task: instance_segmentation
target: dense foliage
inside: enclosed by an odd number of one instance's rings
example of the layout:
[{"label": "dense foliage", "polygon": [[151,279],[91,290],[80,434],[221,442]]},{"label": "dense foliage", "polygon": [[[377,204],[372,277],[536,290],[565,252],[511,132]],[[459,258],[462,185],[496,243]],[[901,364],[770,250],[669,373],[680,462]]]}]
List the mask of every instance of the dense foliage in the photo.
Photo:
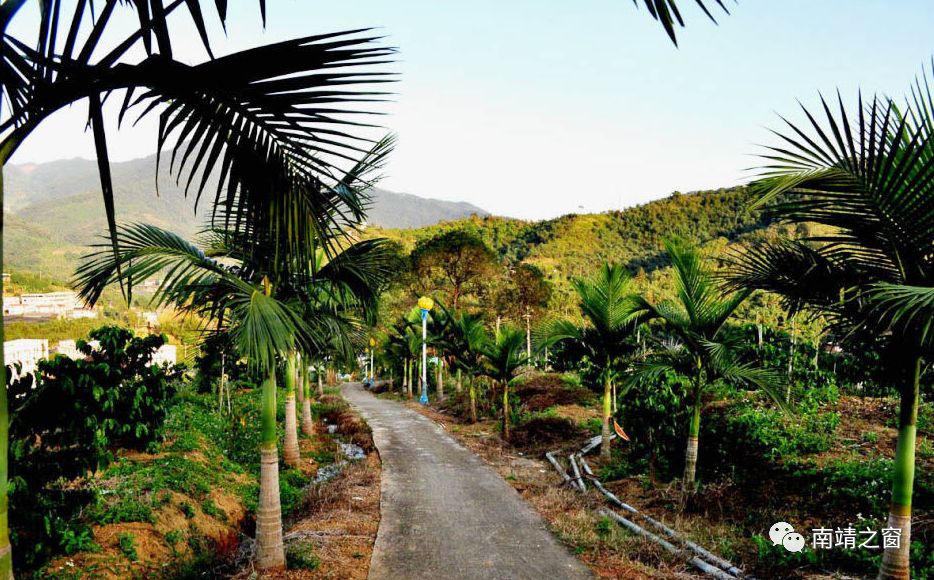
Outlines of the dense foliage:
[{"label": "dense foliage", "polygon": [[166,340],[161,336],[134,337],[129,330],[113,326],[98,328],[90,333],[89,340],[98,341],[95,346],[84,340],[79,341],[78,347],[83,357],[76,360],[61,356],[39,362],[37,375],[26,375],[8,384],[12,415],[10,435],[12,456],[11,493],[13,539],[19,564],[30,568],[58,550],[72,551],[82,546],[88,531],[77,516],[95,497],[93,492],[70,483],[104,467],[112,460],[114,448],[145,449],[156,440],[174,393],[175,370],[150,365],[152,355]]}]

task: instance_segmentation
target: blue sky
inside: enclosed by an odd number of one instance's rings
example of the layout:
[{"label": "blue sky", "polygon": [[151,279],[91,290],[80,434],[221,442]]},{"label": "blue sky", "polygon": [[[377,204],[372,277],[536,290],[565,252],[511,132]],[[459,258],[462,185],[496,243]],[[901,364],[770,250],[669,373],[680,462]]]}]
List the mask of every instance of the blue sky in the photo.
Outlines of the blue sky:
[{"label": "blue sky", "polygon": [[[253,0],[232,1],[228,38],[216,44],[221,53],[278,39],[362,26],[378,26],[399,53],[397,94],[384,121],[400,138],[383,185],[390,189],[445,199],[470,201],[496,214],[539,219],[577,211],[600,211],[635,205],[670,193],[737,184],[749,179],[758,144],[771,142],[767,128],[779,126],[778,112],[797,119],[797,100],[815,106],[819,90],[829,95],[839,88],[847,101],[855,102],[856,89],[901,97],[934,53],[934,3],[929,0],[740,0],[715,27],[687,0],[684,11],[689,26],[679,34],[680,49],[673,47],[660,27],[628,0],[552,1],[513,0],[460,2],[347,0],[343,2],[269,0],[269,25],[262,31]],[[80,134],[84,111],[78,108],[60,114],[18,151],[14,163],[93,155],[89,136]],[[151,153],[155,144],[154,126],[145,124],[114,137],[114,159],[126,159]]]}]

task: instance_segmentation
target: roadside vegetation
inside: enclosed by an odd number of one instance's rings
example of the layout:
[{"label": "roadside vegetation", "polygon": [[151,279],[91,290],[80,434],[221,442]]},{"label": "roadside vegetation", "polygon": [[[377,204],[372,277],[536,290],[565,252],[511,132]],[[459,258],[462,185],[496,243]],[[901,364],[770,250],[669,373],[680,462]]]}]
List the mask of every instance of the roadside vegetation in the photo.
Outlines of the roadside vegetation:
[{"label": "roadside vegetation", "polygon": [[[934,100],[924,79],[915,83],[905,104],[878,97],[828,103],[778,132],[753,184],[725,190],[672,196],[631,210],[529,223],[503,218],[476,218],[405,232],[366,229],[367,193],[380,177],[396,138],[365,121],[378,110],[394,52],[376,32],[355,30],[289,40],[215,58],[205,14],[216,16],[226,33],[227,1],[77,3],[9,1],[0,2],[2,60],[1,164],[57,110],[81,102],[96,152],[108,231],[68,279],[88,305],[102,305],[102,320],[0,325],[7,337],[86,338],[76,359],[54,356],[29,377],[9,368],[0,398],[0,576],[80,577],[303,575],[364,578],[377,524],[379,467],[368,428],[332,390],[340,373],[367,377],[367,386],[409,399],[425,391],[436,409],[457,418],[450,430],[483,455],[542,512],[557,534],[600,574],[668,577],[685,566],[595,514],[599,497],[559,488],[537,457],[549,450],[572,451],[594,435],[601,444],[596,476],[614,493],[760,576],[785,578],[848,574],[893,579],[934,577],[931,350],[934,345]],[[107,127],[158,113],[157,149],[172,176],[204,207],[206,226],[197,237],[115,214]],[[788,551],[770,541],[767,531],[775,521],[791,521],[798,530],[898,531],[897,545]],[[674,0],[644,0],[641,4],[674,42],[684,21]],[[172,49],[181,19],[197,32],[204,59],[177,61]],[[169,340],[193,349],[183,367],[151,367],[152,353]],[[132,308],[145,305],[165,313],[161,335],[144,329]],[[26,273],[17,290],[55,290],[61,282]],[[32,10],[36,27],[12,36],[7,28],[21,9]],[[156,291],[140,300],[134,285],[156,280]],[[266,23],[266,2],[255,2],[257,26]],[[723,3],[695,1],[709,18]],[[348,465],[346,449],[360,450],[366,459]]]}]

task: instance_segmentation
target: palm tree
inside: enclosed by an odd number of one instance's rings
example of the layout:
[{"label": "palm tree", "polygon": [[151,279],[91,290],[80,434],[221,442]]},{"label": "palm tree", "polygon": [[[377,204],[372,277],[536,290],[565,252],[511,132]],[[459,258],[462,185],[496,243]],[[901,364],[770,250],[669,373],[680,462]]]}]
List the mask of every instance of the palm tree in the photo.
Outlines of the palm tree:
[{"label": "palm tree", "polygon": [[715,282],[714,273],[704,265],[702,257],[696,249],[675,241],[666,241],[665,246],[672,263],[675,280],[676,300],[655,304],[644,297],[636,298],[635,313],[645,320],[658,320],[670,338],[662,348],[654,351],[630,378],[631,382],[655,381],[666,372],[672,371],[691,378],[691,415],[686,446],[683,485],[686,490],[695,481],[702,402],[705,389],[719,380],[729,380],[762,388],[782,406],[783,400],[777,386],[780,379],[776,373],[738,361],[736,353],[738,345],[726,338],[722,332],[723,326],[752,291],[744,290],[728,295],[723,295]]},{"label": "palm tree", "polygon": [[591,280],[574,280],[574,287],[578,295],[580,310],[589,324],[585,326],[579,326],[567,321],[556,321],[546,324],[542,332],[544,343],[550,345],[559,341],[571,341],[584,352],[600,371],[599,376],[604,387],[601,455],[607,459],[610,455],[611,419],[613,411],[612,406],[615,377],[624,358],[633,351],[634,347],[626,342],[637,330],[633,315],[633,296],[629,289],[630,280],[622,265],[604,264],[599,273]]},{"label": "palm tree", "polygon": [[449,326],[444,341],[449,352],[451,352],[452,367],[457,370],[459,378],[462,372],[466,375],[468,384],[469,406],[470,417],[472,422],[477,423],[476,389],[475,378],[483,373],[484,367],[484,353],[488,347],[490,339],[485,327],[482,316],[471,314],[467,312],[460,312],[450,316],[452,322]]},{"label": "palm tree", "polygon": [[867,335],[883,343],[883,362],[900,396],[899,426],[888,527],[901,529],[900,548],[885,548],[879,578],[909,578],[909,553],[917,420],[922,362],[931,355],[932,298],[934,291],[934,127],[930,114],[934,103],[926,81],[917,83],[903,115],[890,99],[874,97],[865,103],[860,96],[852,118],[840,97],[836,114],[823,102],[823,119],[806,111],[808,122],[801,127],[788,123],[788,131],[778,134],[785,144],[772,150],[757,186],[768,215],[789,222],[808,222],[827,226],[828,233],[807,239],[759,244],[738,255],[730,281],[736,287],[764,289],[779,294],[792,313],[804,309],[825,315],[839,335],[854,344]]},{"label": "palm tree", "polygon": [[[77,1],[70,15],[60,2],[39,2],[38,26],[32,36],[19,37],[5,33],[27,0],[4,0],[0,5],[0,94],[8,104],[0,121],[0,165],[5,165],[21,144],[53,113],[80,101],[87,100],[112,245],[117,246],[117,230],[102,102],[115,93],[124,93],[119,120],[134,108],[143,116],[159,111],[158,150],[172,149],[171,169],[199,198],[214,170],[221,176],[215,195],[231,213],[242,216],[275,208],[272,223],[287,223],[295,208],[320,208],[310,226],[318,229],[327,227],[337,209],[359,214],[363,205],[353,194],[342,196],[322,184],[358,147],[359,139],[349,132],[340,111],[353,112],[356,103],[373,99],[373,91],[362,92],[360,85],[384,80],[378,73],[358,69],[380,63],[392,51],[369,44],[375,39],[347,33],[303,38],[213,58],[201,2],[192,0],[164,5],[163,0],[107,1],[96,14],[93,2]],[[0,523],[0,578],[13,577],[7,520],[8,411],[5,390],[0,395]],[[192,66],[173,58],[170,14],[186,11],[211,59]],[[117,37],[111,24],[119,10],[134,10],[140,26],[124,36]],[[227,0],[213,2],[221,21],[226,22]],[[265,22],[265,0],[259,2]],[[0,176],[0,207],[3,190]]]},{"label": "palm tree", "polygon": [[503,387],[502,403],[503,407],[502,424],[502,432],[504,440],[509,441],[511,437],[510,428],[509,384],[519,369],[528,363],[530,359],[526,352],[526,341],[525,332],[509,325],[504,325],[493,341],[489,341],[483,348],[485,372],[494,382],[494,388],[498,385]]}]

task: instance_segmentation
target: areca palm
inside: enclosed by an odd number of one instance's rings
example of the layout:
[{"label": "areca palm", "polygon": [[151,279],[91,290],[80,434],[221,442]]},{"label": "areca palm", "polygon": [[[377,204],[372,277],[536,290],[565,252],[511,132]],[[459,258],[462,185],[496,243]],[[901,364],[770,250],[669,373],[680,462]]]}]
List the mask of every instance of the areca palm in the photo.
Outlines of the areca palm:
[{"label": "areca palm", "polygon": [[641,364],[629,380],[645,382],[657,380],[664,372],[673,371],[691,378],[692,383],[690,423],[688,429],[683,480],[684,488],[692,485],[695,479],[702,400],[706,388],[721,379],[744,383],[763,389],[782,405],[782,401],[778,387],[779,379],[776,373],[739,361],[736,355],[736,344],[724,337],[721,330],[740,304],[747,298],[751,290],[742,290],[729,295],[723,295],[717,285],[713,272],[704,265],[703,259],[697,250],[677,241],[666,241],[665,246],[672,263],[676,290],[676,300],[654,303],[642,296],[636,299],[635,313],[645,320],[657,320],[670,338]]},{"label": "areca palm", "polygon": [[757,186],[768,214],[788,222],[810,222],[827,226],[828,233],[809,239],[758,244],[738,256],[730,282],[737,286],[766,289],[781,295],[790,311],[805,309],[825,315],[845,339],[855,341],[866,334],[884,342],[884,362],[900,395],[899,426],[888,526],[901,530],[900,548],[885,548],[879,578],[908,578],[917,412],[920,396],[920,374],[924,359],[931,356],[934,284],[934,124],[929,115],[934,102],[925,82],[917,85],[903,115],[890,100],[875,97],[864,103],[861,96],[851,116],[839,96],[836,113],[824,101],[821,115],[805,111],[808,121],[800,127],[789,123],[786,131],[777,134],[784,144],[772,148]]},{"label": "areca palm", "polygon": [[526,332],[508,325],[504,325],[494,339],[490,341],[482,348],[484,359],[485,373],[498,385],[503,388],[502,399],[502,433],[505,440],[510,440],[510,423],[509,384],[518,370],[529,362],[530,358],[526,351]]},{"label": "areca palm", "polygon": [[599,376],[604,388],[601,456],[608,458],[610,453],[612,398],[615,377],[624,358],[635,347],[626,344],[626,339],[635,334],[637,326],[633,322],[633,296],[629,288],[629,278],[623,267],[617,264],[604,264],[599,273],[591,280],[574,280],[574,287],[578,295],[579,307],[588,324],[580,326],[567,321],[550,322],[543,330],[543,340],[549,344],[561,341],[571,341],[584,351],[594,365],[600,369]]},{"label": "areca palm", "polygon": [[257,516],[257,562],[261,569],[284,566],[280,501],[278,493],[278,459],[275,418],[276,400],[275,360],[303,343],[314,344],[317,336],[298,310],[274,296],[274,287],[267,275],[258,282],[242,277],[236,266],[227,266],[204,254],[198,247],[171,233],[153,226],[135,225],[118,228],[118,251],[116,257],[109,247],[103,247],[79,269],[78,275],[83,296],[98,296],[104,286],[125,276],[143,279],[165,269],[169,272],[157,294],[157,300],[220,322],[218,326],[230,334],[239,353],[247,359],[258,375],[264,377],[262,384],[261,443],[261,483],[259,508]]},{"label": "areca palm", "polygon": [[484,353],[488,347],[490,338],[486,330],[482,316],[471,314],[467,312],[459,312],[450,317],[452,322],[449,326],[447,341],[448,350],[452,353],[453,367],[459,372],[463,372],[467,377],[470,414],[472,422],[477,422],[476,392],[475,377],[483,373]]}]

